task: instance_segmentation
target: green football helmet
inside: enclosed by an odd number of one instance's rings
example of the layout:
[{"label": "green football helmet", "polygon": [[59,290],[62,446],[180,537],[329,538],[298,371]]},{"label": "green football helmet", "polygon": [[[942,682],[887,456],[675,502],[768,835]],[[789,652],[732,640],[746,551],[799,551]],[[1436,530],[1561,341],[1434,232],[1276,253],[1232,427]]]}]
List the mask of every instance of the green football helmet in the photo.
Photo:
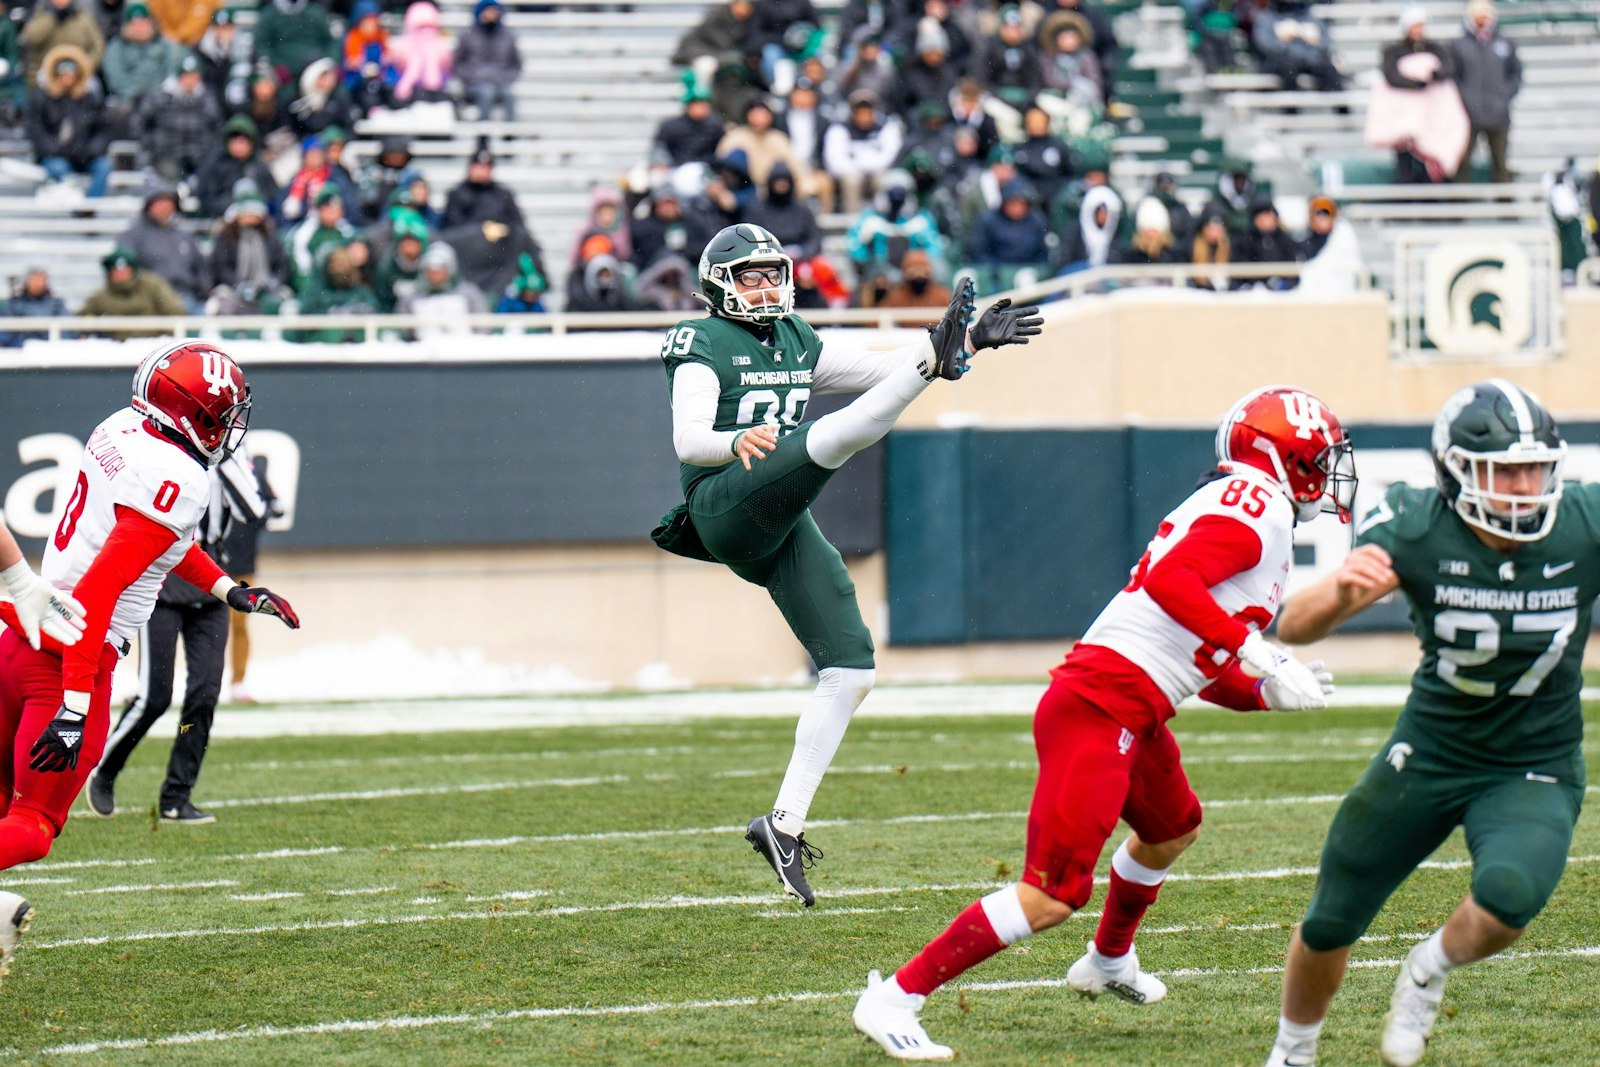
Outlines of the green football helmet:
[{"label": "green football helmet", "polygon": [[[699,261],[700,300],[706,304],[714,315],[750,322],[769,323],[792,313],[794,300],[793,262],[774,235],[761,227],[746,223],[724,227],[708,243]],[[778,270],[778,281],[763,288],[746,287],[743,292],[735,277],[744,270]],[[764,294],[776,294],[775,300]]]},{"label": "green football helmet", "polygon": [[1562,471],[1567,448],[1551,415],[1534,396],[1513,383],[1496,378],[1465,387],[1449,399],[1434,423],[1432,445],[1439,490],[1463,521],[1494,536],[1516,541],[1537,541],[1547,536],[1554,524],[1562,491]]}]

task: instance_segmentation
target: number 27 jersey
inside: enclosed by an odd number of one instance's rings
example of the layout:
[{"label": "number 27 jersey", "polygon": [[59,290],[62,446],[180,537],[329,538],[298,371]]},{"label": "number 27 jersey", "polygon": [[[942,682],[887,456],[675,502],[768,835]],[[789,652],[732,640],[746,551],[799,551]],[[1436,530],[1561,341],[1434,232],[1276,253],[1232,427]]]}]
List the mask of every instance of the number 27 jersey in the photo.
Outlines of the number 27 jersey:
[{"label": "number 27 jersey", "polygon": [[1164,519],[1126,587],[1109,603],[1082,638],[1083,644],[1110,648],[1143,670],[1174,706],[1201,690],[1216,678],[1231,654],[1211,646],[1172,617],[1143,589],[1144,576],[1184,539],[1201,519],[1214,518],[1243,524],[1260,539],[1261,553],[1256,564],[1211,586],[1209,592],[1222,611],[1247,625],[1264,631],[1278,612],[1292,561],[1294,511],[1281,489],[1270,479],[1252,468],[1240,467],[1199,488]]},{"label": "number 27 jersey", "polygon": [[72,590],[102,550],[116,524],[118,507],[129,508],[172,530],[178,538],[118,599],[108,629],[114,641],[130,641],[151,615],[164,578],[194,544],[196,528],[210,502],[207,470],[175,443],[158,434],[142,415],[127,407],[102,422],[89,436],[78,475],[63,515],[46,548],[41,575],[59,589]]}]

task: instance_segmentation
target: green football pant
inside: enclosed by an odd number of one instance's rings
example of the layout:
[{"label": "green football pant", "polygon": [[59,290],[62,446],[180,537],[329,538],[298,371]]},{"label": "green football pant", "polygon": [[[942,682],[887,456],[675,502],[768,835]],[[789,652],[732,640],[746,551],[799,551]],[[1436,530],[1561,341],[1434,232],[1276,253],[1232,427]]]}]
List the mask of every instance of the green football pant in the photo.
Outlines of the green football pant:
[{"label": "green football pant", "polygon": [[749,472],[737,461],[694,485],[687,504],[696,532],[707,551],[745,580],[766,588],[790,627],[819,670],[829,667],[873,668],[874,644],[857,604],[854,584],[837,549],[826,540],[807,509],[835,472],[811,462],[805,446],[808,425],[782,438],[764,460],[753,460]]},{"label": "green football pant", "polygon": [[1316,952],[1353,945],[1395,890],[1459,825],[1463,827],[1472,862],[1471,890],[1474,901],[1504,924],[1519,929],[1528,925],[1548,901],[1562,875],[1584,794],[1583,785],[1505,774],[1446,772],[1415,756],[1398,771],[1380,753],[1345,799],[1333,821],[1323,851],[1317,885],[1302,927],[1302,939]]}]

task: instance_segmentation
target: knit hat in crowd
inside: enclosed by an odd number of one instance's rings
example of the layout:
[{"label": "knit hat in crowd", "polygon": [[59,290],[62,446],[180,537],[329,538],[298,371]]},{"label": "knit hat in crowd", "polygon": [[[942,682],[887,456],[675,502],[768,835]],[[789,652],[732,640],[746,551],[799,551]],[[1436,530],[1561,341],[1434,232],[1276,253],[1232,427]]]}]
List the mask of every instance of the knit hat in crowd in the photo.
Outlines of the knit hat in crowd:
[{"label": "knit hat in crowd", "polygon": [[200,59],[192,53],[184,56],[180,62],[178,68],[179,74],[192,73],[202,73],[203,71]]},{"label": "knit hat in crowd", "polygon": [[106,273],[123,266],[136,269],[139,265],[137,255],[130,249],[124,246],[118,245],[101,260],[102,266]]},{"label": "knit hat in crowd", "polygon": [[319,188],[313,199],[314,206],[319,207],[326,203],[342,199],[339,190],[330,182],[326,182]]},{"label": "knit hat in crowd", "polygon": [[1403,35],[1414,25],[1425,25],[1427,18],[1427,11],[1419,5],[1411,5],[1402,10],[1399,17],[1399,29]]},{"label": "knit hat in crowd", "polygon": [[124,15],[125,21],[130,21],[137,18],[151,18],[151,13],[149,8],[145,3],[139,2],[135,2],[127,5]]}]

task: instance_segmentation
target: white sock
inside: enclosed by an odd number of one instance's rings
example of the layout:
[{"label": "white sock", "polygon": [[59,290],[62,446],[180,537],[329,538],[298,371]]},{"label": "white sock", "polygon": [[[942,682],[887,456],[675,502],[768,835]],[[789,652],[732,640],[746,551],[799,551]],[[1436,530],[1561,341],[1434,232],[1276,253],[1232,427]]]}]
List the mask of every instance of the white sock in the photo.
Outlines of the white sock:
[{"label": "white sock", "polygon": [[871,669],[829,667],[820,670],[818,683],[797,724],[795,747],[774,806],[773,825],[779,832],[797,837],[802,830],[809,806],[857,708],[874,685],[875,672]]},{"label": "white sock", "polygon": [[980,899],[980,904],[996,935],[1003,944],[1009,946],[1031,935],[1033,930],[1026,916],[1015,886],[1006,886]]},{"label": "white sock", "polygon": [[910,359],[846,407],[817,419],[808,431],[806,442],[809,458],[819,466],[829,470],[838,469],[853,455],[882,439],[908,407],[931,383],[924,376],[924,367],[931,364],[931,354]]},{"label": "white sock", "polygon": [[1323,1022],[1319,1021],[1311,1023],[1295,1023],[1280,1016],[1279,1032],[1276,1045],[1286,1052],[1314,1056],[1317,1042]]},{"label": "white sock", "polygon": [[1442,943],[1442,927],[1420,944],[1410,958],[1413,972],[1420,975],[1424,981],[1430,981],[1447,976],[1455,967],[1444,951]]},{"label": "white sock", "polygon": [[1170,868],[1160,869],[1149,868],[1133,858],[1128,848],[1128,839],[1125,839],[1114,854],[1111,865],[1118,875],[1126,881],[1147,886],[1160,885],[1164,880]]}]

